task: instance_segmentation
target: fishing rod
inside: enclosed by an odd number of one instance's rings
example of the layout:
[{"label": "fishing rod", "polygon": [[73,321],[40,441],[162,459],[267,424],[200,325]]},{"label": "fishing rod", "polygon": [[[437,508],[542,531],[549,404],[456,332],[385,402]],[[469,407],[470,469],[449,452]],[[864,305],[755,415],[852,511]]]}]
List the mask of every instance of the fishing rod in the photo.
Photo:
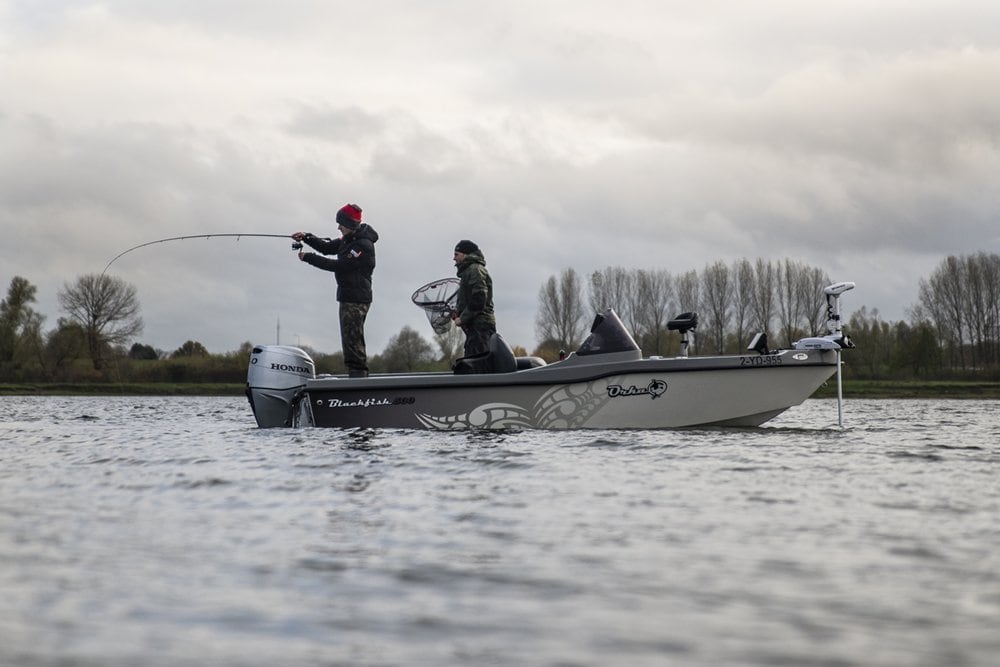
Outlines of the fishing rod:
[{"label": "fishing rod", "polygon": [[[166,242],[199,238],[230,237],[234,237],[238,240],[243,237],[292,238],[291,235],[265,234],[255,233],[219,233],[217,234],[204,234],[180,236],[161,239],[140,244],[130,248],[120,253],[111,260],[107,265],[101,275],[103,276],[114,262],[125,254],[144,247],[152,245]],[[302,244],[297,241],[292,244],[292,250],[298,250],[302,248]]]}]

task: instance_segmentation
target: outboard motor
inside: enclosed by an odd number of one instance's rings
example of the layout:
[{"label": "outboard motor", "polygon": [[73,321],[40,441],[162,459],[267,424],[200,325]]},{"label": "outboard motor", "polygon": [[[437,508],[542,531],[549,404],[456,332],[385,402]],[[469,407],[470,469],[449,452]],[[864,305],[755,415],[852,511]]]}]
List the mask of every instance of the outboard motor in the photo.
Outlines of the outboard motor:
[{"label": "outboard motor", "polygon": [[247,395],[258,426],[262,428],[285,426],[292,426],[294,409],[300,390],[305,386],[306,380],[316,377],[314,363],[307,353],[296,347],[274,345],[254,346],[250,358],[247,377]]}]

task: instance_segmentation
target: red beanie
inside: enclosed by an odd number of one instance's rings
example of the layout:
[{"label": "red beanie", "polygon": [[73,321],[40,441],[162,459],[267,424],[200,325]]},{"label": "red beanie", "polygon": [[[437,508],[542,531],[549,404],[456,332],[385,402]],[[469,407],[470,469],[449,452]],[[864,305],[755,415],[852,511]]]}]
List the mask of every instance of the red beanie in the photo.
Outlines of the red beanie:
[{"label": "red beanie", "polygon": [[352,230],[357,228],[361,223],[362,217],[362,209],[355,204],[347,204],[339,209],[336,215],[336,223]]}]

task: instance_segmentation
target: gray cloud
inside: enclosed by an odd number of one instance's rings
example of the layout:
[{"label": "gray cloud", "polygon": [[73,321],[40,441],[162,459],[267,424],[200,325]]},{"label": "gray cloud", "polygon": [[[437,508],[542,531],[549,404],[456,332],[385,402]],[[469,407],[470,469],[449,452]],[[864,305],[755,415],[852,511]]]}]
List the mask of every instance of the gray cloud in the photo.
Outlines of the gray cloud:
[{"label": "gray cloud", "polygon": [[[0,249],[1,281],[21,274],[39,286],[40,308],[54,324],[58,287],[84,273],[97,272],[120,250],[154,239],[194,233],[334,233],[333,212],[346,201],[356,201],[382,235],[369,339],[377,350],[405,324],[430,335],[424,317],[408,300],[415,286],[452,273],[451,248],[459,238],[474,238],[484,249],[497,284],[499,324],[510,342],[531,348],[537,290],[546,278],[569,266],[584,274],[612,265],[685,271],[741,257],[802,260],[860,285],[845,307],[869,305],[898,320],[916,297],[917,284],[947,255],[997,250],[998,170],[1000,11],[993,3],[745,3],[577,2],[443,3],[212,2],[135,3],[114,1],[92,4],[46,1],[7,8],[0,38],[0,72],[8,94],[0,103],[0,221],[6,240]],[[136,251],[115,262],[114,272],[138,287],[147,326],[143,341],[171,350],[190,338],[219,351],[274,338],[279,320],[285,340],[338,350],[332,277],[298,262],[282,240],[246,240],[165,243]]]}]

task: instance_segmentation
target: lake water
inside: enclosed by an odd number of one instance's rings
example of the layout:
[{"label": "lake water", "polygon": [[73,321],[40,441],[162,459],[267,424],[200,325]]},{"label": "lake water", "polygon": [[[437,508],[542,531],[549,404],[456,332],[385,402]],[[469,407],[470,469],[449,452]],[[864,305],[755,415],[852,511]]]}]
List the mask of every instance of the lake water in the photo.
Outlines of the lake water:
[{"label": "lake water", "polygon": [[846,400],[841,430],[834,400],[810,400],[761,428],[740,430],[461,433],[257,429],[242,398],[0,398],[0,664],[17,666],[220,665],[996,665],[1000,659],[1000,419],[995,401]]}]

